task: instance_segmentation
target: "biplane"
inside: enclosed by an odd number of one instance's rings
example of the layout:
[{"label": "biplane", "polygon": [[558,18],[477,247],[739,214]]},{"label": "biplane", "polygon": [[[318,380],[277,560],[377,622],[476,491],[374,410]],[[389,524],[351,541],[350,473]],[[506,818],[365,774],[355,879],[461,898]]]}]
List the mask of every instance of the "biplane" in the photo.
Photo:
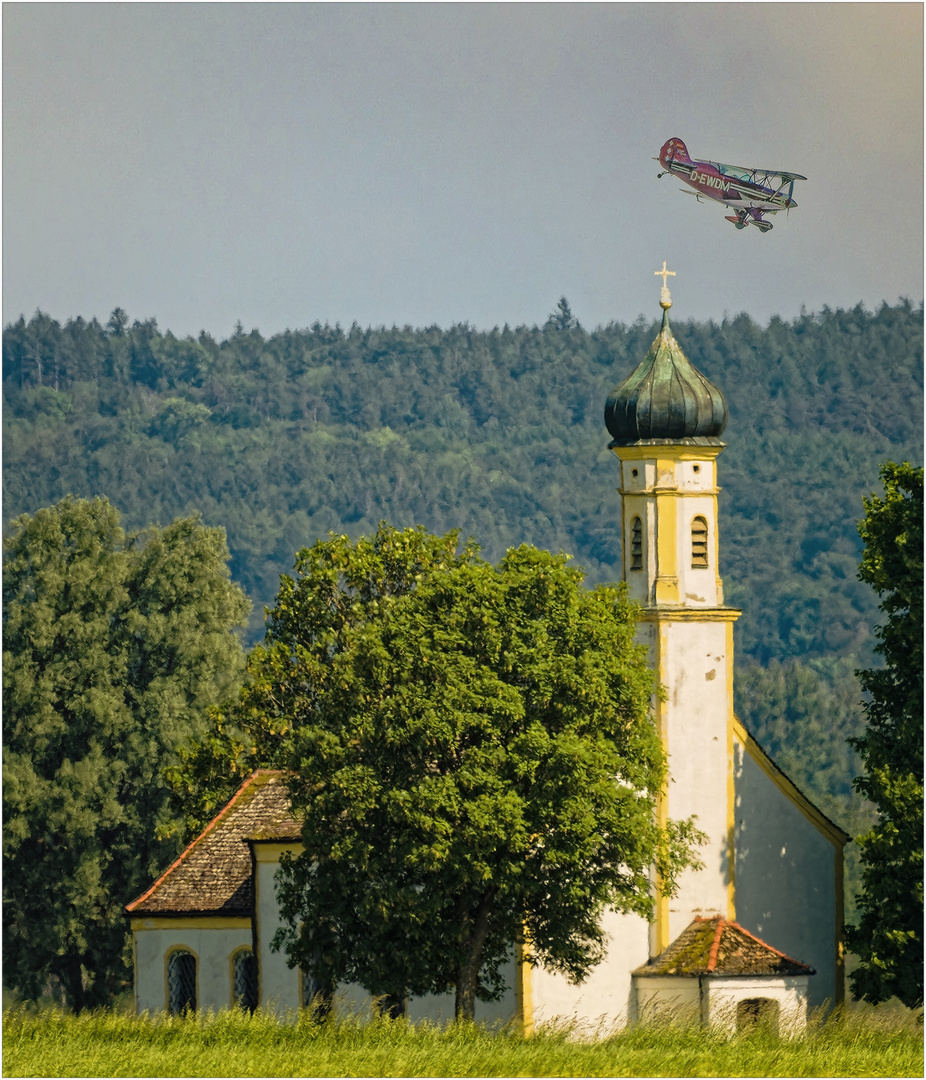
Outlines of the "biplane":
[{"label": "biplane", "polygon": [[778,170],[748,168],[711,161],[692,160],[685,144],[680,138],[673,137],[664,144],[656,158],[663,168],[657,177],[670,173],[679,177],[694,190],[680,189],[687,194],[692,194],[701,202],[705,197],[720,202],[735,212],[725,217],[739,230],[750,224],[755,226],[763,233],[770,231],[774,225],[763,216],[796,207],[797,203],[792,197],[794,181],[807,179],[800,174]]}]

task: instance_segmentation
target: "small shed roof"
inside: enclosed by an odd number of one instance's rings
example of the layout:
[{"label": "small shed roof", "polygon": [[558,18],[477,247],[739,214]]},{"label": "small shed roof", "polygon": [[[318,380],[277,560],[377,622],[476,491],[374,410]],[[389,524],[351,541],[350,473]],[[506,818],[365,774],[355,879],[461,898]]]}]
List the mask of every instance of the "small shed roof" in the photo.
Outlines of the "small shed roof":
[{"label": "small shed roof", "polygon": [[792,958],[764,942],[735,922],[731,922],[719,916],[697,918],[659,956],[634,970],[633,976],[714,976],[807,975],[816,973],[812,967]]},{"label": "small shed roof", "polygon": [[125,907],[129,916],[200,915],[247,916],[251,914],[253,891],[251,857],[247,840],[253,836],[299,839],[302,826],[292,818],[289,793],[284,782],[284,772],[277,770],[258,770],[251,775],[205,829],[147,891]]}]

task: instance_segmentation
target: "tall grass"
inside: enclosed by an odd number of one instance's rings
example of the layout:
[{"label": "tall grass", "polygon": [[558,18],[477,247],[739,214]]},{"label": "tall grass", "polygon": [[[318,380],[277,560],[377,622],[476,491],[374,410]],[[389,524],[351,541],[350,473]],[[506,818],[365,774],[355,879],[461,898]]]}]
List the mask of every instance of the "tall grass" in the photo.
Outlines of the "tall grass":
[{"label": "tall grass", "polygon": [[799,1038],[782,1038],[762,1028],[732,1037],[684,1026],[636,1027],[597,1041],[575,1039],[567,1025],[547,1028],[526,1039],[512,1029],[490,1030],[477,1025],[434,1026],[381,1019],[342,1018],[321,1026],[304,1017],[286,1022],[272,1016],[231,1011],[178,1018],[163,1015],[137,1017],[104,1010],[75,1017],[56,1010],[33,1011],[20,1007],[4,1012],[3,1076],[129,1077],[144,1076],[264,1077],[359,1076],[738,1076],[921,1077],[923,1073],[922,1019],[906,1010],[854,1009],[816,1018]]}]

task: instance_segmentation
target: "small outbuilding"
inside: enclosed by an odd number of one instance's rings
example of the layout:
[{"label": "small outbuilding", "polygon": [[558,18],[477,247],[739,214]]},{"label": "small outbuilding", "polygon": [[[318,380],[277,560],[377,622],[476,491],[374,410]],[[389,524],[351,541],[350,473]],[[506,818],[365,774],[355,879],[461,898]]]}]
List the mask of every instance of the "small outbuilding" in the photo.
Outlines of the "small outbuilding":
[{"label": "small outbuilding", "polygon": [[686,929],[662,954],[632,971],[637,1018],[643,1022],[665,1020],[697,1020],[716,1029],[736,1031],[760,1022],[784,1033],[802,1029],[806,1021],[809,977],[815,973],[813,968],[768,945],[736,923],[716,915],[710,918],[696,917]]}]

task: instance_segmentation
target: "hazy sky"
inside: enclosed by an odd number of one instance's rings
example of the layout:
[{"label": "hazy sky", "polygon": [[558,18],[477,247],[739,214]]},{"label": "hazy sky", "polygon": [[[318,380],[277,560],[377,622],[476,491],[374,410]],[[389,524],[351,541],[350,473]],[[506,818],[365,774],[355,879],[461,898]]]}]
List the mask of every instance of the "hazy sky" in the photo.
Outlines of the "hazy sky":
[{"label": "hazy sky", "polygon": [[[662,259],[678,274],[670,282],[677,318],[718,319],[744,311],[763,322],[775,314],[923,298],[923,7],[920,3],[538,4],[45,4],[3,3],[3,321],[41,309],[62,320],[78,315],[105,320],[116,305],[177,334],[230,335],[237,320],[266,334],[322,322],[490,327],[543,322],[564,294],[584,326],[657,317]],[[694,156],[805,173],[795,190],[798,209],[775,217],[771,234],[732,228],[720,203],[699,205],[651,159],[672,135],[682,136]]]}]

